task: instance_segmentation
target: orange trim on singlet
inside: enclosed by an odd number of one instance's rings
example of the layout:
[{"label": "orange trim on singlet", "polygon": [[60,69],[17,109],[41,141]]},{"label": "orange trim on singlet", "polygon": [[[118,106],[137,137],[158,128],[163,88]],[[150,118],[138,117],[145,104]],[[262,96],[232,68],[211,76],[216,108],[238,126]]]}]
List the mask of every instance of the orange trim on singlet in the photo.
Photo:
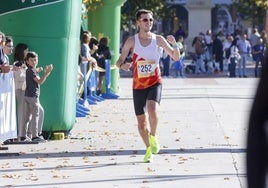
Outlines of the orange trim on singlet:
[{"label": "orange trim on singlet", "polygon": [[144,89],[156,84],[157,83],[161,83],[161,76],[160,69],[157,67],[154,72],[155,74],[149,77],[143,78],[139,78],[138,75],[137,65],[137,61],[143,60],[145,59],[139,58],[141,59],[137,59],[137,54],[134,53],[133,56],[133,65],[132,63],[133,71],[133,89]]}]

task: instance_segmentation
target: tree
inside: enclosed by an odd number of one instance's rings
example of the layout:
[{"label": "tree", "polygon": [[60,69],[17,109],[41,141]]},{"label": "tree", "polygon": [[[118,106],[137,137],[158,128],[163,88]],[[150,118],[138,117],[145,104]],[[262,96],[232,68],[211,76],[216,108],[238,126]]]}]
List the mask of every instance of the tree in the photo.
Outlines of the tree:
[{"label": "tree", "polygon": [[101,0],[82,0],[82,3],[85,4],[88,11],[92,10],[96,10],[98,8],[96,7],[103,6],[103,1]]},{"label": "tree", "polygon": [[135,27],[135,14],[137,10],[142,8],[150,10],[154,13],[154,19],[162,19],[168,17],[174,16],[174,9],[172,9],[168,8],[166,4],[165,5],[166,0],[152,0],[148,1],[144,0],[127,0],[124,4],[121,9],[121,15],[122,13],[121,20],[121,26],[123,30],[129,30],[130,28],[134,29]]},{"label": "tree", "polygon": [[233,0],[233,4],[237,11],[243,19],[247,19],[247,20],[251,21],[253,27],[257,27],[262,26],[264,25],[266,9],[268,8],[268,0]]}]

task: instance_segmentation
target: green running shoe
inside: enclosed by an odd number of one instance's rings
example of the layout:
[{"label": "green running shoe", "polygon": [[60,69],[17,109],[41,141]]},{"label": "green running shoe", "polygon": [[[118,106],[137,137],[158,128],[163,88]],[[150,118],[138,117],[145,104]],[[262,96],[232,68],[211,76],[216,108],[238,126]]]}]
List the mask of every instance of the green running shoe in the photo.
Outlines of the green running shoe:
[{"label": "green running shoe", "polygon": [[151,151],[151,147],[148,147],[145,154],[144,158],[144,162],[149,163],[147,162],[152,162],[153,160],[153,155]]},{"label": "green running shoe", "polygon": [[160,145],[159,147],[158,141],[156,137],[152,135],[151,134],[149,138],[151,150],[153,154],[157,154],[159,152],[160,148]]}]

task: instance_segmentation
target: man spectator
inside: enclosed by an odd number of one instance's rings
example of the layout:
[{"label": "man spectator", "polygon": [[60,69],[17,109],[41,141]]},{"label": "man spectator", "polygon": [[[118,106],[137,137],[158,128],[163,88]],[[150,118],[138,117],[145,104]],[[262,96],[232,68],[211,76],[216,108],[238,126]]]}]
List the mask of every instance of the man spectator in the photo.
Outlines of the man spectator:
[{"label": "man spectator", "polygon": [[180,25],[178,30],[176,31],[175,36],[176,42],[178,40],[179,36],[183,36],[181,37],[186,38],[186,34],[184,30],[183,30],[181,25]]},{"label": "man spectator", "polygon": [[239,42],[237,44],[238,46],[239,52],[241,56],[241,58],[238,64],[239,73],[239,77],[247,77],[246,63],[247,61],[248,56],[252,55],[251,54],[251,47],[250,43],[247,39],[247,35],[245,34],[243,34],[241,39],[237,41]]},{"label": "man spectator", "polygon": [[257,28],[254,28],[253,31],[252,35],[250,36],[250,40],[251,46],[253,46],[257,45],[258,41],[258,40],[261,36],[259,33]]},{"label": "man spectator", "polygon": [[[6,40],[5,34],[0,31],[0,73],[6,73],[10,71],[11,67],[9,66],[9,62],[8,64],[6,57],[8,56],[6,56],[4,51]],[[13,41],[12,44],[13,46]]]}]

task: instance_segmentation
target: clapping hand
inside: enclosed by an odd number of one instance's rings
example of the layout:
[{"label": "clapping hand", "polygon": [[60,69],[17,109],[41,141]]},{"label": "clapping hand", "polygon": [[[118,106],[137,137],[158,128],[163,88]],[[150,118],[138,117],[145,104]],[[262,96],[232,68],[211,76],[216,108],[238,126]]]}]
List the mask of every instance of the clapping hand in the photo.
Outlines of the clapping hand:
[{"label": "clapping hand", "polygon": [[50,65],[46,65],[45,72],[45,74],[49,74],[53,69],[53,65],[51,63]]}]

